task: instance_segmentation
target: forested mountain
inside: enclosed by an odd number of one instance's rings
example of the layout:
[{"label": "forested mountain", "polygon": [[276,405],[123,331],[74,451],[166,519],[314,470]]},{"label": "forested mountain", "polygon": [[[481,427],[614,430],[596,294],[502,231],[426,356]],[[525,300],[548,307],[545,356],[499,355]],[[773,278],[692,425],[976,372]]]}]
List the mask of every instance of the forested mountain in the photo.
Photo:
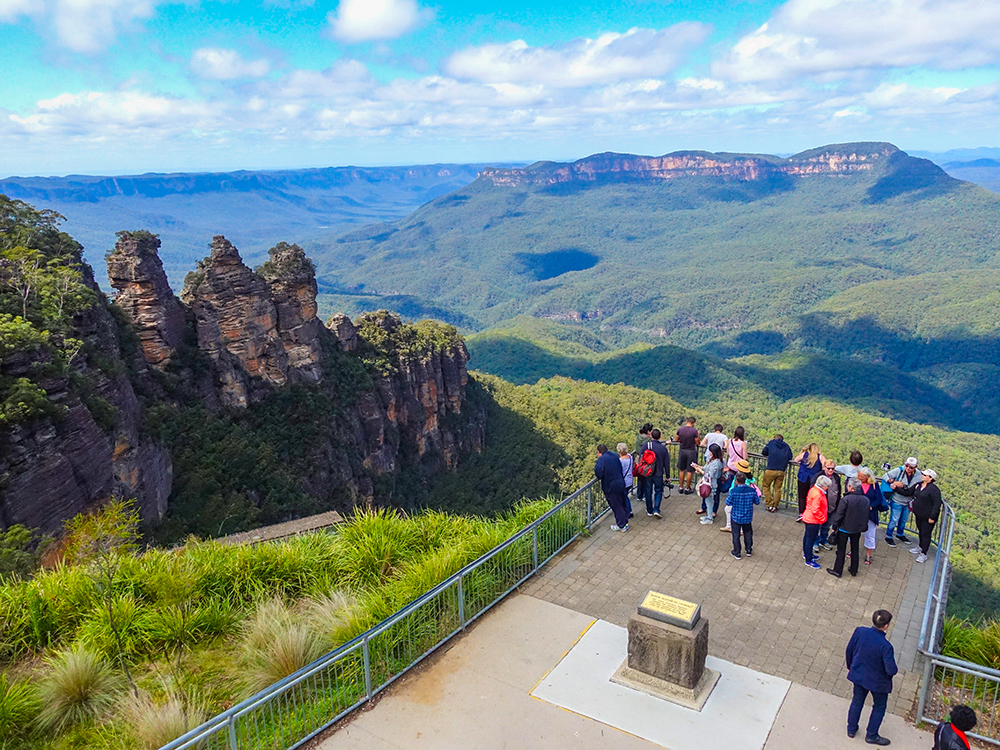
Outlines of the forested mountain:
[{"label": "forested mountain", "polygon": [[251,263],[265,260],[268,248],[280,240],[292,240],[332,231],[344,231],[352,225],[399,219],[429,200],[464,186],[476,178],[480,165],[441,164],[407,167],[362,168],[350,167],[291,170],[156,174],[109,177],[72,175],[64,177],[12,177],[0,180],[0,193],[64,215],[67,220],[62,227],[85,247],[84,256],[92,266],[100,268],[104,253],[115,245],[115,231],[143,229],[157,233],[164,243],[163,262],[172,286],[179,290],[185,273],[205,254],[208,238],[223,233],[242,248]]}]

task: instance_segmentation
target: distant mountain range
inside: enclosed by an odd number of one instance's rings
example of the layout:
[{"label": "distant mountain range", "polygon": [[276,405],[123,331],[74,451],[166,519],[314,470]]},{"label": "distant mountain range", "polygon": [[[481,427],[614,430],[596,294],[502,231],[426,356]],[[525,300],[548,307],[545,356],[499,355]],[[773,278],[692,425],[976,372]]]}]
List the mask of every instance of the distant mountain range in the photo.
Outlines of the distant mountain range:
[{"label": "distant mountain range", "polygon": [[85,246],[85,256],[95,268],[103,268],[103,254],[114,246],[116,231],[145,229],[158,234],[163,242],[161,256],[172,286],[179,291],[185,273],[206,254],[213,235],[223,234],[237,245],[250,264],[264,260],[268,248],[282,240],[291,242],[326,232],[341,232],[355,225],[401,218],[428,201],[472,182],[483,165],[442,164],[407,167],[364,168],[346,167],[279,171],[188,174],[152,174],[116,177],[69,176],[63,177],[13,177],[0,180],[0,193],[29,202],[36,207],[52,209],[67,217],[63,228]]}]

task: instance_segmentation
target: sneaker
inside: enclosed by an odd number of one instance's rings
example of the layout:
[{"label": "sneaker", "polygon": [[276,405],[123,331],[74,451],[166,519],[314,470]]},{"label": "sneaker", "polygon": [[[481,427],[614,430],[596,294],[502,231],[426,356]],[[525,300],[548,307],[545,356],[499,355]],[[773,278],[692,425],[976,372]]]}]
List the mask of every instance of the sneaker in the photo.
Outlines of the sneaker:
[{"label": "sneaker", "polygon": [[842,574],[838,573],[832,568],[828,568],[827,567],[826,572],[831,575],[838,578],[841,578]]},{"label": "sneaker", "polygon": [[814,556],[819,554],[820,550],[820,545],[814,545],[813,550],[812,549],[813,553]]},{"label": "sneaker", "polygon": [[882,746],[886,746],[890,744],[890,740],[881,736],[877,735],[870,738],[866,737],[866,743],[876,745]]},{"label": "sneaker", "polygon": [[741,555],[736,553],[736,552],[731,551],[730,553],[732,557],[738,560],[742,559]]},{"label": "sneaker", "polygon": [[752,557],[752,550],[748,549],[745,552],[746,557]]},{"label": "sneaker", "polygon": [[900,534],[896,534],[896,539],[905,543],[907,543],[912,540],[907,537],[904,535]]},{"label": "sneaker", "polygon": [[921,553],[915,558],[915,562],[919,563],[923,563],[927,561],[928,557],[926,554]]},{"label": "sneaker", "polygon": [[725,526],[721,528],[720,527],[720,531],[725,532],[731,532],[731,527],[729,526]]},{"label": "sneaker", "polygon": [[854,738],[856,736],[857,730],[853,731],[848,731],[846,735],[850,738]]},{"label": "sneaker", "polygon": [[648,512],[646,513],[647,517],[653,517],[653,513]]},{"label": "sneaker", "polygon": [[896,547],[897,546],[895,541],[891,538],[887,537],[885,540],[886,544],[892,547]]},{"label": "sneaker", "polygon": [[821,568],[821,565],[817,562],[814,560],[812,560],[805,563],[807,566],[817,570]]},{"label": "sneaker", "polygon": [[715,519],[704,517],[700,519],[700,524],[705,525],[709,525],[713,524],[714,520]]},{"label": "sneaker", "polygon": [[612,531],[621,531],[622,529],[618,526],[615,524],[614,524],[610,527]]},{"label": "sneaker", "polygon": [[633,518],[635,514],[630,512],[629,515],[629,519]]},{"label": "sneaker", "polygon": [[819,546],[821,548],[828,551],[832,550],[835,548],[833,546],[827,543],[820,543]]},{"label": "sneaker", "polygon": [[919,546],[915,546],[908,551],[912,554],[918,554],[922,552],[921,548]]},{"label": "sneaker", "polygon": [[654,511],[653,516],[657,518],[662,518],[662,516],[660,512],[658,511]]}]

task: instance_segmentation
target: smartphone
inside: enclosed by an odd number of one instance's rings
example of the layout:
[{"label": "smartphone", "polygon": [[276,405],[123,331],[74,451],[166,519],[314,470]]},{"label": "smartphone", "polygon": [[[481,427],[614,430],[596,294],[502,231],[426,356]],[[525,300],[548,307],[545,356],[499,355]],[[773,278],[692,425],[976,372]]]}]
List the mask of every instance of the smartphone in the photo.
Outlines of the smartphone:
[{"label": "smartphone", "polygon": [[887,462],[882,463],[882,467],[884,471],[888,471],[891,469],[891,465]]}]

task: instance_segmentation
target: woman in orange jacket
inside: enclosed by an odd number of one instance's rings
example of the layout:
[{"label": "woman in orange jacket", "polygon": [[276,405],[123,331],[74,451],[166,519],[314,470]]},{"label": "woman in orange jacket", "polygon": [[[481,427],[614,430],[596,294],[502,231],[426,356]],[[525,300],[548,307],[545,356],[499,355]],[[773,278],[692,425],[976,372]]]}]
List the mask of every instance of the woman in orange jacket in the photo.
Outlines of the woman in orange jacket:
[{"label": "woman in orange jacket", "polygon": [[804,526],[803,553],[806,565],[814,569],[820,569],[821,567],[813,550],[823,524],[827,518],[827,490],[832,482],[829,477],[820,476],[809,490],[806,499],[806,506],[802,516]]}]

